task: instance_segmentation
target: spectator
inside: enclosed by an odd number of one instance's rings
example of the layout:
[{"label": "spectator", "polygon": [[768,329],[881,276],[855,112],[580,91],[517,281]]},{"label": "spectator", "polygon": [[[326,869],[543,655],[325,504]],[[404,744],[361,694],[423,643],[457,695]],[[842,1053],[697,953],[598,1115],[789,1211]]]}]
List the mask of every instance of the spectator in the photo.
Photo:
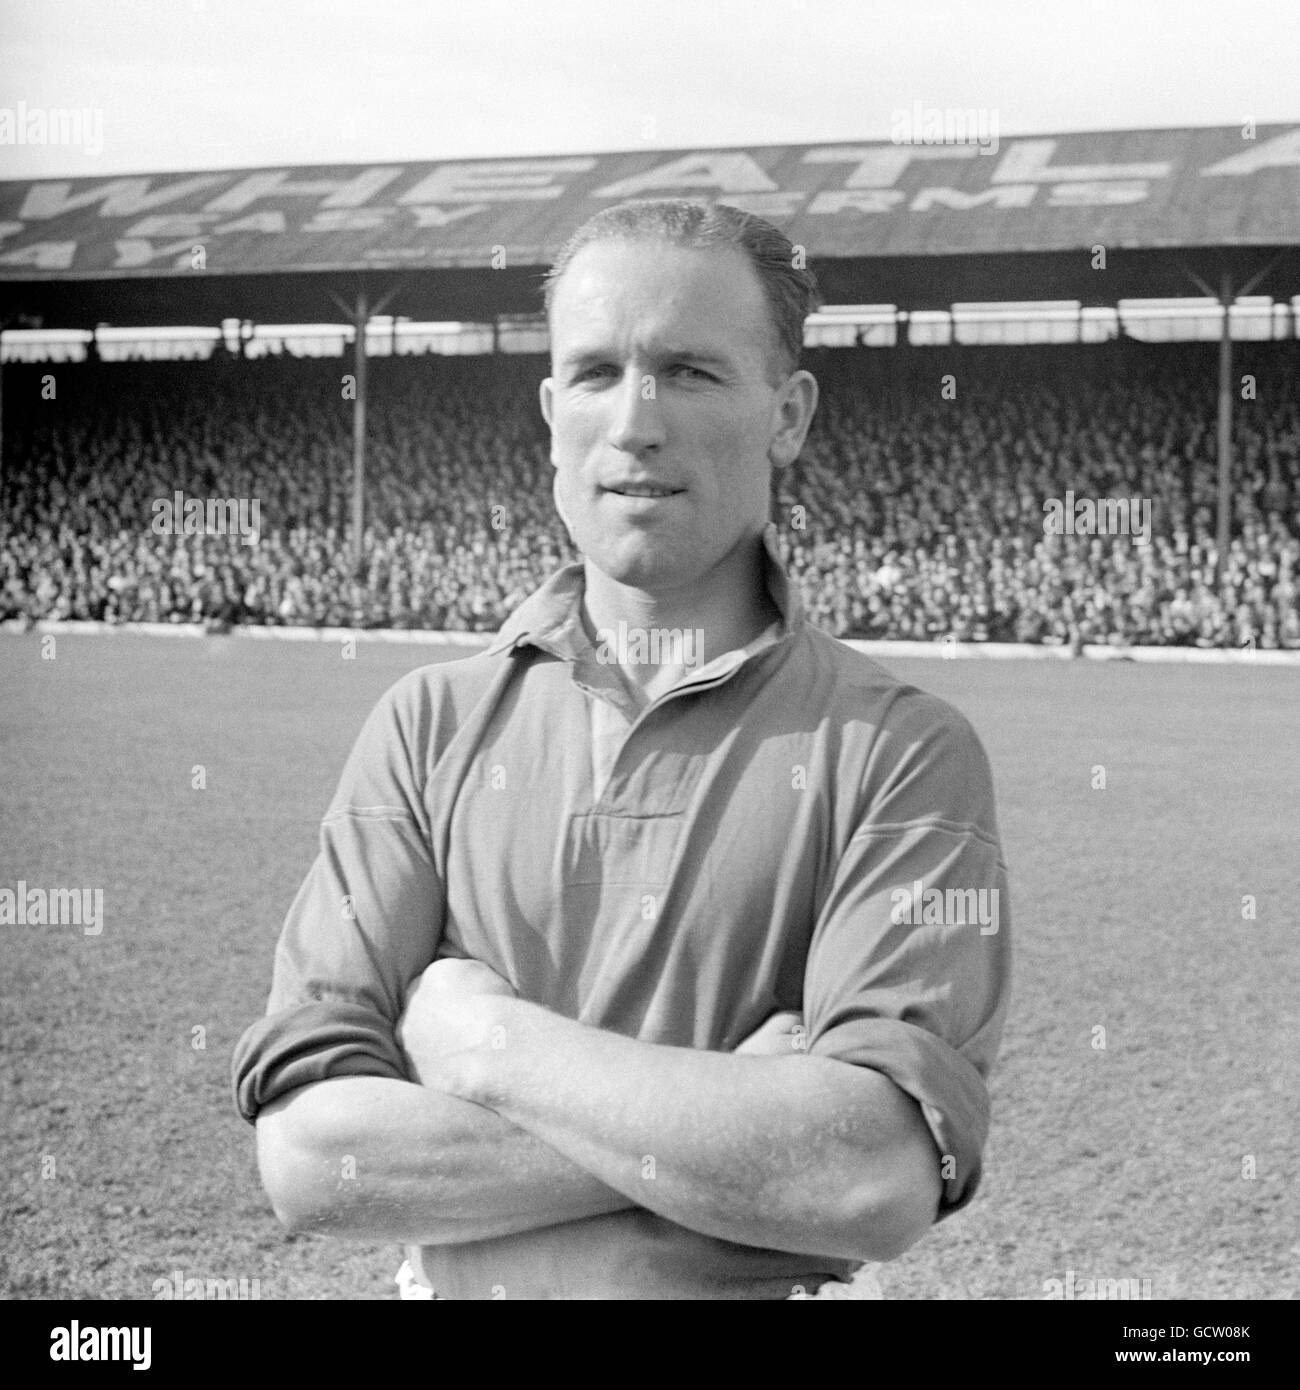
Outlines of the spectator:
[{"label": "spectator", "polygon": [[[802,459],[776,479],[774,512],[812,620],[843,637],[1300,648],[1300,418],[1288,385],[1300,375],[1300,344],[1250,346],[1259,393],[1237,418],[1237,524],[1221,566],[1214,527],[1217,485],[1210,371],[1196,348],[1142,349],[962,350],[959,400],[941,398],[942,351],[912,353],[903,367],[878,350],[818,354],[824,401]],[[115,364],[78,367],[76,389],[13,422],[26,367],[9,370],[0,617],[490,630],[572,552],[551,503],[548,447],[534,401],[539,359],[400,359],[374,364],[369,414],[368,517],[362,574],[353,575],[349,559],[350,417],[334,364],[287,359],[227,364]],[[261,523],[256,545],[236,536],[155,534],[152,503],[180,491],[188,498],[258,499]],[[1150,544],[1132,535],[1046,535],[1044,501],[1074,497],[1149,500]]]}]

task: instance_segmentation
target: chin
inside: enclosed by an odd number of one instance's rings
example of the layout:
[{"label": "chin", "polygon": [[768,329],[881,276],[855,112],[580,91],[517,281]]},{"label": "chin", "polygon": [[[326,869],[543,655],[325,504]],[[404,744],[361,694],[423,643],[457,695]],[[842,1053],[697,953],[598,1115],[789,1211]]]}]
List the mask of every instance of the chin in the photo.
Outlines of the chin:
[{"label": "chin", "polygon": [[612,580],[627,587],[651,591],[680,585],[684,578],[689,582],[689,576],[684,576],[679,565],[647,559],[641,562],[626,561],[621,563],[607,561],[605,557],[597,555],[589,558],[589,562]]},{"label": "chin", "polygon": [[616,547],[598,543],[589,547],[580,547],[586,560],[615,582],[631,587],[649,590],[666,587],[676,587],[691,580],[700,556],[683,553],[681,546],[655,547],[640,545]]}]

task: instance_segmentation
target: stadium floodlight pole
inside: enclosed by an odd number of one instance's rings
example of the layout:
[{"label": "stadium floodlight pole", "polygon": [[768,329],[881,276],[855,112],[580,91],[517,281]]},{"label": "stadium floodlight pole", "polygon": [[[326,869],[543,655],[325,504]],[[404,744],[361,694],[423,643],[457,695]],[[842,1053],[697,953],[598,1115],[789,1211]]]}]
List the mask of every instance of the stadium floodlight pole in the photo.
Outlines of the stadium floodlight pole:
[{"label": "stadium floodlight pole", "polygon": [[1218,510],[1216,544],[1217,553],[1216,576],[1221,582],[1226,571],[1228,550],[1230,540],[1232,451],[1232,415],[1233,409],[1231,385],[1232,347],[1230,314],[1233,297],[1230,272],[1225,271],[1222,276],[1220,298],[1223,313],[1219,349],[1219,377],[1217,430],[1218,438]]},{"label": "stadium floodlight pole", "polygon": [[[1226,570],[1228,548],[1230,541],[1232,451],[1232,398],[1231,387],[1232,353],[1230,309],[1234,298],[1230,271],[1222,272],[1219,293],[1190,268],[1184,266],[1184,271],[1207,298],[1215,299],[1221,304],[1222,314],[1219,342],[1219,369],[1217,415],[1218,490],[1216,529],[1216,554],[1215,579],[1220,582]],[[1253,287],[1265,272],[1261,272],[1246,288]]]},{"label": "stadium floodlight pole", "polygon": [[1247,296],[1265,279],[1283,258],[1280,252],[1234,293],[1230,271],[1223,271],[1218,294],[1195,272],[1184,266],[1185,271],[1208,298],[1217,298],[1223,310],[1219,343],[1219,370],[1217,419],[1218,497],[1216,536],[1216,579],[1221,579],[1226,570],[1231,524],[1232,439],[1233,403],[1231,384],[1232,365],[1231,308],[1236,295]]},{"label": "stadium floodlight pole", "polygon": [[354,330],[353,455],[353,476],[349,546],[351,566],[354,575],[359,572],[362,560],[362,540],[364,521],[366,376],[365,330],[368,315],[365,295],[363,289],[352,306],[335,295],[330,296],[339,308],[345,321],[351,324]]},{"label": "stadium floodlight pole", "polygon": [[365,440],[367,375],[366,329],[368,320],[366,296],[363,288],[358,294],[354,319],[355,335],[355,351],[354,368],[356,379],[353,424],[353,483],[351,517],[351,557],[354,573],[359,575],[362,567],[365,499]]},{"label": "stadium floodlight pole", "polygon": [[[1216,547],[1218,552],[1217,577],[1221,579],[1225,571],[1230,540],[1231,504],[1233,396],[1231,384],[1232,364],[1231,307],[1235,297],[1230,272],[1223,271],[1219,298],[1223,311],[1220,338],[1219,362],[1218,437],[1218,513]],[[1235,292],[1243,297],[1251,293],[1282,259],[1280,253]]]},{"label": "stadium floodlight pole", "polygon": [[398,290],[396,286],[379,298],[372,309],[368,304],[364,287],[359,289],[354,306],[350,307],[335,294],[329,295],[354,329],[354,367],[355,383],[353,425],[353,481],[351,515],[350,558],[354,574],[359,574],[362,566],[365,504],[365,438],[367,395],[367,364],[366,333],[370,314],[382,314]]}]

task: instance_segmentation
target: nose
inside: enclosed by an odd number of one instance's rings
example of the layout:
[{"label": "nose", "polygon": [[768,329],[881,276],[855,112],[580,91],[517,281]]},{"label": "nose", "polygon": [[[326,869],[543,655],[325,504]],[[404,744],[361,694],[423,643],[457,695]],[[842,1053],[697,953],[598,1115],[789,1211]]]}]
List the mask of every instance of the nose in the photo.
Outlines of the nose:
[{"label": "nose", "polygon": [[657,384],[653,375],[629,369],[610,398],[611,412],[608,440],[612,447],[624,453],[640,455],[665,443],[665,432],[662,411],[657,398]]}]

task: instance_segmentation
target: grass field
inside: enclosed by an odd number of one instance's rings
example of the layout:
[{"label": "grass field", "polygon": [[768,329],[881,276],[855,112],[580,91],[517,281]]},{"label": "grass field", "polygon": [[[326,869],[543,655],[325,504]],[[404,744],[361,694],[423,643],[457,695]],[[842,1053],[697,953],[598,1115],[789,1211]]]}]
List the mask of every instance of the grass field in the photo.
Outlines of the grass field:
[{"label": "grass field", "polygon": [[[986,1183],[972,1206],[935,1229],[905,1258],[876,1272],[887,1297],[1043,1298],[1048,1279],[1149,1279],[1152,1297],[1294,1297],[1300,1294],[1300,1066],[1300,672],[1288,668],[995,661],[891,661],[896,673],[951,700],[975,722],[994,761],[1017,947],[1014,1003],[997,1072]],[[227,1077],[235,1038],[263,1009],[279,923],[314,853],[317,822],[367,708],[405,670],[464,650],[362,643],[348,662],[335,644],[62,635],[48,661],[39,636],[0,634],[0,886],[102,886],[105,929],[89,937],[74,926],[3,926],[3,1229],[0,1233],[0,1296],[149,1298],[157,1278],[258,1278],[261,1297],[392,1297],[395,1250],[284,1235],[259,1188],[251,1132],[234,1114]],[[206,769],[206,790],[192,789],[194,765]],[[1243,895],[1255,898],[1256,920],[1243,920]]]}]

